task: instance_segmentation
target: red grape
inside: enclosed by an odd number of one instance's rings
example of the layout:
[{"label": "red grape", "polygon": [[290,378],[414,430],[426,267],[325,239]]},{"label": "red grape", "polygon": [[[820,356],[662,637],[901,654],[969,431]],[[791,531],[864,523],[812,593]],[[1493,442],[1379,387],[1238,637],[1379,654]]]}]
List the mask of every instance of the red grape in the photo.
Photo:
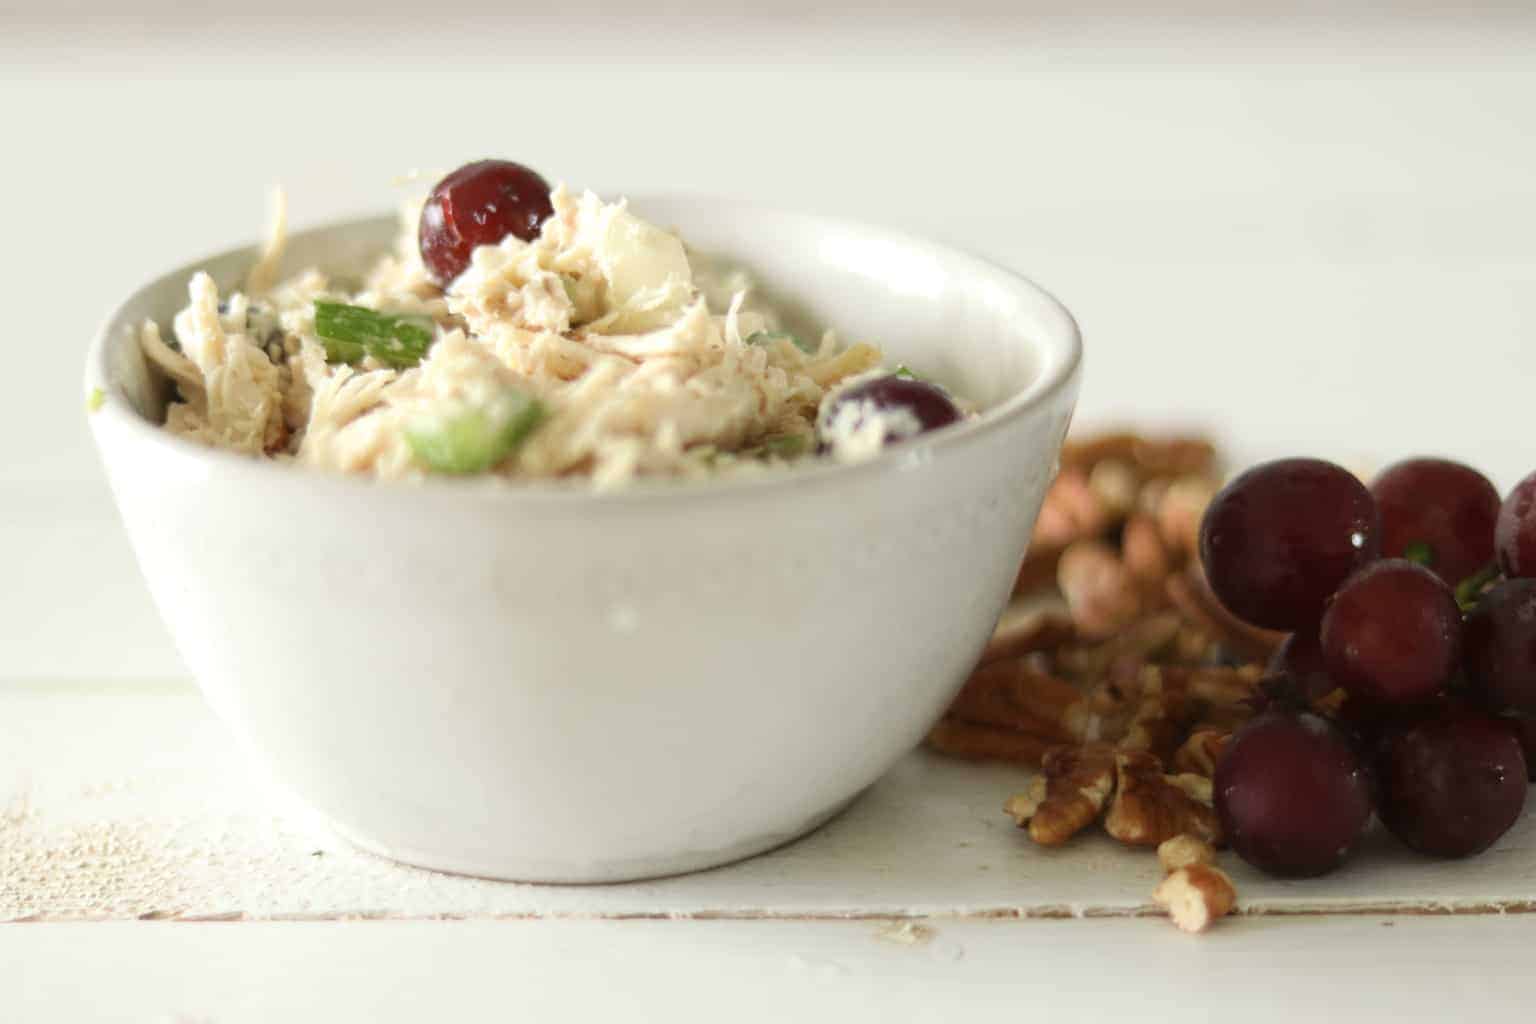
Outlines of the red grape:
[{"label": "red grape", "polygon": [[1377,557],[1380,522],[1373,498],[1363,484],[1345,469],[1323,460],[1295,458],[1261,464],[1240,475],[1219,492],[1206,511],[1201,530],[1201,555],[1212,589],[1229,610],[1256,626],[1291,631],[1316,625],[1326,600],[1349,575]]},{"label": "red grape", "polygon": [[1446,857],[1464,857],[1486,850],[1514,824],[1523,809],[1527,788],[1527,766],[1516,731],[1506,722],[1486,714],[1464,710],[1426,719],[1392,731],[1382,742],[1377,758],[1377,774],[1381,798],[1380,815],[1387,828],[1411,849],[1427,854]]},{"label": "red grape", "polygon": [[496,245],[510,234],[530,243],[538,237],[543,223],[553,214],[549,185],[537,172],[511,161],[483,160],[462,166],[445,177],[433,188],[423,208],[418,228],[418,241],[423,262],[434,283],[444,288],[468,266],[474,249],[482,245]]},{"label": "red grape", "polygon": [[872,409],[878,413],[903,412],[910,414],[911,418],[905,430],[900,422],[893,422],[887,432],[884,443],[889,445],[961,420],[961,413],[946,391],[940,386],[924,380],[892,374],[877,377],[853,384],[837,392],[821,416],[821,428],[825,429],[842,411],[850,406],[859,410],[852,426],[856,429],[862,422],[867,410]]},{"label": "red grape", "polygon": [[1465,667],[1471,692],[1481,705],[1496,711],[1508,710],[1536,715],[1536,579],[1516,579],[1501,582],[1480,597],[1476,609],[1467,617],[1464,629]]},{"label": "red grape", "polygon": [[1499,563],[1508,576],[1521,578],[1536,577],[1536,472],[1520,481],[1504,501],[1498,513],[1494,536]]},{"label": "red grape", "polygon": [[1253,719],[1235,734],[1216,764],[1214,779],[1215,808],[1231,847],[1247,862],[1272,875],[1306,877],[1324,874],[1338,867],[1350,855],[1372,814],[1371,782],[1364,765],[1347,737],[1327,719],[1306,711],[1270,710]]},{"label": "red grape", "polygon": [[1399,558],[1374,562],[1348,579],[1329,603],[1322,622],[1321,645],[1327,673],[1351,694],[1375,702],[1404,704],[1425,701],[1440,693],[1458,665],[1462,626],[1461,611],[1450,588],[1429,569]]},{"label": "red grape", "polygon": [[1381,550],[1384,557],[1407,557],[1421,553],[1425,565],[1452,587],[1493,561],[1494,529],[1500,506],[1498,491],[1484,475],[1463,464],[1439,458],[1414,458],[1397,463],[1382,472],[1370,486],[1381,516]]},{"label": "red grape", "polygon": [[1529,781],[1536,781],[1536,718],[1522,715],[1507,715],[1503,718],[1514,732],[1519,742],[1526,762]]},{"label": "red grape", "polygon": [[1267,667],[1269,674],[1284,674],[1292,680],[1301,699],[1308,702],[1321,699],[1339,688],[1327,673],[1316,629],[1303,629],[1289,635],[1274,652]]}]

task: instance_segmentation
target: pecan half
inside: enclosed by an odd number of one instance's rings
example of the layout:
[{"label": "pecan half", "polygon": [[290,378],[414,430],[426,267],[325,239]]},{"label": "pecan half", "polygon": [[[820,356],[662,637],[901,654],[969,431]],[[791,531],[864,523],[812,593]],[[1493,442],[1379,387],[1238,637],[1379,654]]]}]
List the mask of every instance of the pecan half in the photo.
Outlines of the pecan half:
[{"label": "pecan half", "polygon": [[1010,799],[1004,809],[1021,828],[1027,827],[1031,839],[1042,846],[1060,846],[1099,818],[1114,787],[1115,777],[1115,756],[1107,746],[1090,744],[1080,747],[1056,747],[1047,752],[1042,763],[1042,772],[1032,782],[1029,790]]},{"label": "pecan half", "polygon": [[1115,838],[1130,845],[1155,846],[1175,836],[1186,833],[1214,844],[1220,841],[1220,828],[1212,806],[1211,780],[1188,774],[1164,775],[1160,761],[1155,756],[1141,751],[1123,751],[1116,754],[1116,792],[1104,825],[1106,831]]}]

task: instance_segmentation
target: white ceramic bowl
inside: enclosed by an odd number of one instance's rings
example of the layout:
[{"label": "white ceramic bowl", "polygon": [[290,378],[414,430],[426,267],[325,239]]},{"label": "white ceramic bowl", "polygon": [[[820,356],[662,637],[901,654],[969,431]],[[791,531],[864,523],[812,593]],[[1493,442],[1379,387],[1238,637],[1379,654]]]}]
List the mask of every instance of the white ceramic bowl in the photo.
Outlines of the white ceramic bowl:
[{"label": "white ceramic bowl", "polygon": [[[176,439],[155,428],[164,400],[132,341],[131,328],[147,316],[165,323],[184,302],[187,277],[200,267],[233,284],[255,256],[246,248],[195,262],[151,280],[112,313],[90,350],[85,384],[106,396],[91,422],[124,521],[156,603],[213,708],[279,778],[359,845],[402,861],[443,870],[519,880],[590,882],[655,876],[713,866],[782,844],[826,821],[919,741],[962,682],[1005,603],[1074,406],[1082,356],[1071,316],[1033,283],[970,255],[880,229],[705,199],[636,199],[637,211],[680,230],[694,248],[746,265],[770,293],[795,299],[799,318],[882,344],[891,358],[921,368],[989,408],[979,419],[911,442],[857,467],[815,466],[764,479],[653,485],[605,495],[557,484],[462,481],[380,484],[243,459]],[[392,217],[316,229],[292,238],[288,264],[357,272],[391,237]]]}]

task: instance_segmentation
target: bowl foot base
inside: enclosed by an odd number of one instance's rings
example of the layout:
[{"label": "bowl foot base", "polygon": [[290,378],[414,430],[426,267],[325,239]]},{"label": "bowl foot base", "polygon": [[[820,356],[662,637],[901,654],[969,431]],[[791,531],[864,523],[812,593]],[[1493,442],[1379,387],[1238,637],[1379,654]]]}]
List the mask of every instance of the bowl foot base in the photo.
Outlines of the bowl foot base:
[{"label": "bowl foot base", "polygon": [[839,815],[862,794],[854,796],[788,830],[754,837],[722,848],[658,857],[565,866],[546,863],[531,863],[514,856],[492,861],[466,861],[444,853],[407,848],[379,841],[361,831],[327,817],[329,827],[341,838],[364,851],[405,865],[445,873],[501,881],[559,885],[604,884],[653,880],[725,866],[786,846],[810,834]]}]

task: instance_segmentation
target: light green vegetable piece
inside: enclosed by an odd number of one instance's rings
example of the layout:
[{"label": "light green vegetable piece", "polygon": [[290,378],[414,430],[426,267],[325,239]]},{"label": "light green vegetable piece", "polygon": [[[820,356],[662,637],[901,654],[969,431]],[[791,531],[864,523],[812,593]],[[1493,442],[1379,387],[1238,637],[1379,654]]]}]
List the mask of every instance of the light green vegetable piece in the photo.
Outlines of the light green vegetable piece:
[{"label": "light green vegetable piece", "polygon": [[105,402],[105,392],[100,388],[93,388],[86,398],[86,408],[88,413],[93,413],[100,410],[103,406]]},{"label": "light green vegetable piece", "polygon": [[750,334],[745,340],[748,345],[764,345],[780,340],[788,341],[801,351],[807,354],[814,354],[816,348],[803,340],[793,333],[785,331],[757,331]]},{"label": "light green vegetable piece", "polygon": [[406,427],[405,437],[415,457],[435,473],[462,475],[484,472],[504,460],[529,436],[545,416],[545,409],[539,400],[510,388],[483,405],[461,405],[440,413],[422,416]]},{"label": "light green vegetable piece", "polygon": [[408,368],[418,364],[434,340],[434,325],[428,317],[385,314],[365,307],[318,299],[314,303],[315,331],[324,343],[328,362],[356,363],[368,354],[389,367]]}]

